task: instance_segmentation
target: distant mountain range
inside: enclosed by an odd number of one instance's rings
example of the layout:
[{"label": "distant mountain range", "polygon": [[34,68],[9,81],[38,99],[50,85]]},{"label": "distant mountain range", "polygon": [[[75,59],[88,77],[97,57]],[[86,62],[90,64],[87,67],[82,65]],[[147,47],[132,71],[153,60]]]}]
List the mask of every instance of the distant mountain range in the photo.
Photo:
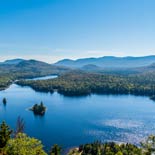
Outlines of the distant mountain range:
[{"label": "distant mountain range", "polygon": [[90,70],[90,67],[97,68],[106,68],[104,69],[111,68],[132,68],[139,67],[148,66],[154,63],[155,63],[155,55],[151,55],[153,56],[136,57],[121,57],[107,56],[96,58],[87,58],[74,60],[68,59],[60,60],[53,65],[62,66],[73,68],[87,68],[87,66]]},{"label": "distant mountain range", "polygon": [[59,74],[64,73],[69,71],[78,70],[89,72],[97,73],[118,74],[133,74],[151,72],[155,72],[155,56],[135,57],[110,57],[105,56],[107,57],[95,58],[88,58],[84,59],[72,60],[67,59],[56,62],[58,63],[52,64],[52,65],[41,61],[33,60],[16,59],[8,60],[5,61],[0,63],[0,75],[5,74],[16,74],[21,73],[24,75],[40,75],[38,76],[53,74]]},{"label": "distant mountain range", "polygon": [[65,67],[61,67],[49,64],[41,61],[33,60],[15,59],[11,59],[13,60],[7,60],[3,62],[0,63],[0,75],[12,75],[18,77],[18,78],[21,77],[21,78],[24,77],[42,76],[54,74],[60,74],[65,72],[69,70],[69,69]]}]

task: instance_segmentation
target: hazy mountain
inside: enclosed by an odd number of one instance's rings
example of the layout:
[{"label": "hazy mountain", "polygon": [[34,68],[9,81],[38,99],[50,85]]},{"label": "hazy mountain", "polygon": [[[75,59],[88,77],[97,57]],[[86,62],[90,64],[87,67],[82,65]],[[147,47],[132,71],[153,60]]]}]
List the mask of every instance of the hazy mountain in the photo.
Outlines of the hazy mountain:
[{"label": "hazy mountain", "polygon": [[89,65],[85,65],[79,69],[86,71],[98,71],[102,70],[102,68],[98,66],[91,64],[87,64]]},{"label": "hazy mountain", "polygon": [[135,57],[118,57],[108,56],[97,58],[87,58],[74,60],[66,59],[59,61],[56,63],[54,64],[56,65],[69,67],[76,68],[80,68],[86,65],[92,64],[90,65],[95,65],[102,68],[128,68],[141,67],[150,65],[154,63],[155,63],[155,57],[153,54],[153,56]]},{"label": "hazy mountain", "polygon": [[[9,74],[19,77],[28,77],[39,76],[43,76],[53,74],[60,74],[69,70],[68,68],[64,67],[55,66],[41,61],[33,60],[23,60],[18,63],[17,62],[13,64],[14,63],[4,63],[0,64],[0,75]],[[9,60],[6,62],[10,62]]]},{"label": "hazy mountain", "polygon": [[34,60],[25,60],[23,61],[22,61],[14,66],[16,68],[20,70],[30,70],[35,72],[46,71],[54,71],[56,72],[68,70],[69,69],[65,67],[61,67],[49,64],[45,62]]},{"label": "hazy mountain", "polygon": [[150,65],[142,67],[134,68],[132,70],[140,72],[145,72],[143,73],[148,72],[154,72],[155,70],[155,63],[153,63]]},{"label": "hazy mountain", "polygon": [[12,60],[7,60],[3,62],[0,63],[2,64],[17,64],[23,61],[26,61],[23,59],[10,59]]},{"label": "hazy mountain", "polygon": [[25,60],[23,61],[22,61],[16,65],[16,67],[21,68],[35,68],[36,69],[42,67],[51,68],[51,65],[47,63],[41,61],[33,60]]},{"label": "hazy mountain", "polygon": [[95,73],[111,74],[115,74],[126,75],[137,74],[148,73],[155,72],[155,63],[152,64],[147,66],[140,67],[126,68],[103,68],[93,65],[85,65],[84,67],[80,68],[80,70],[87,71]]}]

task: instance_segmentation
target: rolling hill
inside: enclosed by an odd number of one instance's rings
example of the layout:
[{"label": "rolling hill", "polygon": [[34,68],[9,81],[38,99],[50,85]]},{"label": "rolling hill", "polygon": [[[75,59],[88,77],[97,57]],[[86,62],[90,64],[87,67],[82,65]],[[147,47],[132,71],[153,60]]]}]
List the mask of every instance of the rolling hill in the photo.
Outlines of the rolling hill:
[{"label": "rolling hill", "polygon": [[55,66],[41,61],[33,60],[22,60],[18,61],[14,60],[8,60],[0,64],[0,76],[5,75],[12,76],[18,78],[26,78],[40,76],[44,76],[54,74],[60,74],[65,72],[69,70],[68,68],[64,67]]}]

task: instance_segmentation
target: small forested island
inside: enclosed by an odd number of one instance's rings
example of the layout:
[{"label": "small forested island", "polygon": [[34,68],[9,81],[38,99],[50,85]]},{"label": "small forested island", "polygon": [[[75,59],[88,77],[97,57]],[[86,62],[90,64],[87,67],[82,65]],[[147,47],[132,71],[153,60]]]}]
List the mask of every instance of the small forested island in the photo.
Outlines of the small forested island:
[{"label": "small forested island", "polygon": [[31,109],[30,107],[31,112],[32,110],[34,114],[37,115],[44,115],[46,111],[46,107],[44,105],[42,101],[40,104],[35,104]]}]

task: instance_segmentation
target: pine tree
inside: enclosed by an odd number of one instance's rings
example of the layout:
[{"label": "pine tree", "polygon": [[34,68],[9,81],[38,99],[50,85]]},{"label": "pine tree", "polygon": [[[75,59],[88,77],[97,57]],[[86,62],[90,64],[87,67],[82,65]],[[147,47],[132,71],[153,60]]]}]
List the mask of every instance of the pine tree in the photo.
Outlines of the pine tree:
[{"label": "pine tree", "polygon": [[51,148],[50,155],[60,155],[61,153],[61,147],[56,144]]},{"label": "pine tree", "polygon": [[3,104],[6,104],[7,102],[6,98],[3,98]]},{"label": "pine tree", "polygon": [[12,131],[7,124],[3,121],[1,125],[0,126],[0,148],[1,148],[5,147],[7,143],[11,136],[12,132]]}]

